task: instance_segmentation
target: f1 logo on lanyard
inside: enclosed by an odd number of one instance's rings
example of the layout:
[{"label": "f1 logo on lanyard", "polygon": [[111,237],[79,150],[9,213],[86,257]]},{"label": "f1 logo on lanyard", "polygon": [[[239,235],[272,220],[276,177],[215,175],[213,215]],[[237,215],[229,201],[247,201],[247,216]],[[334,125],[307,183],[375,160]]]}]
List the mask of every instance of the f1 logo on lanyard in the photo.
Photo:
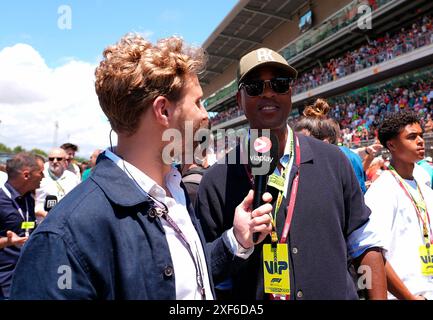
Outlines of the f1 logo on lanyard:
[{"label": "f1 logo on lanyard", "polygon": [[290,282],[289,273],[288,252],[288,248],[287,244],[277,243],[279,244],[264,244],[263,247],[264,275],[264,285],[265,293],[273,294],[278,295],[290,295]]}]

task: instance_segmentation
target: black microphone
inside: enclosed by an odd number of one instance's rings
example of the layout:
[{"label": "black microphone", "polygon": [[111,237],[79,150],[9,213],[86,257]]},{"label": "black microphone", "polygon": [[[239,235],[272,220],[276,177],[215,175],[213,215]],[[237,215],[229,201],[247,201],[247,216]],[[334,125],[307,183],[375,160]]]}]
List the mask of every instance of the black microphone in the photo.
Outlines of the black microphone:
[{"label": "black microphone", "polygon": [[47,213],[48,212],[57,204],[58,200],[56,196],[52,195],[47,195],[45,200],[44,209]]},{"label": "black microphone", "polygon": [[[254,177],[254,188],[253,209],[257,208],[264,203],[262,199],[263,194],[266,192],[267,181],[268,176],[273,173],[279,161],[278,154],[278,140],[275,135],[271,134],[269,130],[260,131],[258,130],[250,130],[249,149],[249,155],[248,160],[251,168],[251,172]],[[253,242],[256,243],[260,234],[258,233],[253,233]]]}]

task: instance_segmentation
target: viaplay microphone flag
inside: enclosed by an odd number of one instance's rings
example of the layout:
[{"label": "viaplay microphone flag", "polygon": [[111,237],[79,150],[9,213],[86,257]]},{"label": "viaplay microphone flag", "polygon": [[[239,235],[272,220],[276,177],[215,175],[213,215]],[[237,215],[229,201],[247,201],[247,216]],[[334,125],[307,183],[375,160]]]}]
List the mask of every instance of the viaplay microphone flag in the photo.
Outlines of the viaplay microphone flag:
[{"label": "viaplay microphone flag", "polygon": [[47,195],[45,199],[44,209],[47,213],[48,212],[57,204],[58,200],[56,196],[52,195]]},{"label": "viaplay microphone flag", "polygon": [[[263,204],[262,196],[266,191],[268,176],[273,173],[279,161],[278,152],[278,140],[275,135],[271,134],[270,130],[250,130],[250,136],[248,148],[249,154],[248,159],[252,174],[254,177],[254,187],[253,210]],[[260,234],[256,233],[253,236],[253,241],[256,243]]]}]

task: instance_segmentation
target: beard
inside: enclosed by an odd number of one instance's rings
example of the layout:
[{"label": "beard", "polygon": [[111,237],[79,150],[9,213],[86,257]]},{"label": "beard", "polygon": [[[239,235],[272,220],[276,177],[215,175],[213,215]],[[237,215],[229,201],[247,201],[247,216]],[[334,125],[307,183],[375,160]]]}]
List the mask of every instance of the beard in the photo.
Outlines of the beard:
[{"label": "beard", "polygon": [[54,167],[56,166],[50,166],[49,168],[49,172],[50,170],[51,174],[58,178],[60,178],[62,175],[64,171],[64,169],[62,165],[57,165],[59,166]]}]

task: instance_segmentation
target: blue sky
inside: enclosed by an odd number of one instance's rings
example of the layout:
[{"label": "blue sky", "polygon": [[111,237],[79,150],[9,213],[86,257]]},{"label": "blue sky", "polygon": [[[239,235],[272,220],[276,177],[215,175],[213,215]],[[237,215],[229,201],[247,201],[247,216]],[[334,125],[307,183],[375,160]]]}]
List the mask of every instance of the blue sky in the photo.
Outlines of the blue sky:
[{"label": "blue sky", "polygon": [[53,147],[69,141],[80,146],[79,156],[89,157],[93,150],[98,148],[105,149],[109,144],[109,124],[99,105],[94,88],[94,70],[101,59],[104,48],[116,42],[127,32],[140,32],[153,42],[158,39],[176,34],[182,36],[189,44],[200,45],[205,41],[236,4],[238,0],[216,0],[212,1],[194,0],[147,1],[129,0],[124,1],[106,0],[0,0],[0,142],[12,148],[19,145],[27,149],[39,148],[48,152]]},{"label": "blue sky", "polygon": [[[140,0],[64,0],[60,1],[52,0],[2,0],[0,4],[0,49],[20,42],[29,44],[40,53],[50,67],[61,65],[66,60],[73,58],[90,62],[97,61],[104,47],[116,41],[124,34],[130,31],[144,32],[152,40],[175,34],[181,35],[187,42],[201,45],[238,1],[234,0],[166,0],[160,1]],[[67,5],[71,10],[71,29],[59,29],[58,21],[64,21],[66,11],[57,12],[62,5]]]}]

